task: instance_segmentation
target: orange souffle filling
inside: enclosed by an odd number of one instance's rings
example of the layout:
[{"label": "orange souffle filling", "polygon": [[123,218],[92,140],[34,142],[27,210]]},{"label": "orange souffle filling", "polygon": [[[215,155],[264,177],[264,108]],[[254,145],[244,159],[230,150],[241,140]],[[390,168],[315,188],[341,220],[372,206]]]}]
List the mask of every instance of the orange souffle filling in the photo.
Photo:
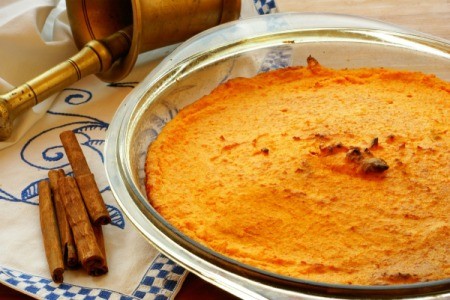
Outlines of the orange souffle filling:
[{"label": "orange souffle filling", "polygon": [[450,242],[449,233],[450,197],[450,83],[424,73],[377,68],[368,68],[335,70],[324,67],[310,57],[307,67],[293,67],[260,74],[252,78],[235,78],[223,84],[207,95],[185,108],[165,126],[156,140],[150,145],[146,164],[148,200],[166,220],[192,239],[220,253],[243,263],[268,271],[297,278],[330,283],[369,285],[401,284],[450,278]]}]

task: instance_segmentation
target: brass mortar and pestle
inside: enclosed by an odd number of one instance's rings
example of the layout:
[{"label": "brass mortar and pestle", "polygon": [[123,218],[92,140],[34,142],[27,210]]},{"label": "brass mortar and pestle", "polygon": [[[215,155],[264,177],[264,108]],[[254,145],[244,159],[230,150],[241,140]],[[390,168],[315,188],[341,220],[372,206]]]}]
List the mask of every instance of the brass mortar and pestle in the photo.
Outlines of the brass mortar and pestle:
[{"label": "brass mortar and pestle", "polygon": [[0,142],[7,139],[12,135],[14,121],[17,116],[44,100],[53,94],[60,91],[88,75],[94,74],[105,82],[117,82],[127,76],[133,68],[139,54],[166,46],[177,44],[202,31],[220,24],[240,18],[241,0],[76,0],[66,0],[67,12],[74,40],[80,51],[75,55],[22,85],[0,96]]}]

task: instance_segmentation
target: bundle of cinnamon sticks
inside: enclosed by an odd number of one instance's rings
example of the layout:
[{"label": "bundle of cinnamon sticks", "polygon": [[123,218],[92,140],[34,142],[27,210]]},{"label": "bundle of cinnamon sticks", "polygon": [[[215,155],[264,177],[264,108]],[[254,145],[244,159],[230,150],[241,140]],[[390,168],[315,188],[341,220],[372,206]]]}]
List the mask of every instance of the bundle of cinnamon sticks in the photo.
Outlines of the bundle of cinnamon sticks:
[{"label": "bundle of cinnamon sticks", "polygon": [[46,256],[53,281],[58,283],[63,282],[63,274],[65,269],[73,269],[81,267],[85,269],[89,275],[98,276],[108,272],[108,268],[102,226],[110,223],[111,219],[105,204],[76,137],[72,131],[64,131],[59,135],[73,171],[73,176],[66,176],[62,169],[48,171],[49,179],[40,181],[38,185],[39,191],[40,222]]}]

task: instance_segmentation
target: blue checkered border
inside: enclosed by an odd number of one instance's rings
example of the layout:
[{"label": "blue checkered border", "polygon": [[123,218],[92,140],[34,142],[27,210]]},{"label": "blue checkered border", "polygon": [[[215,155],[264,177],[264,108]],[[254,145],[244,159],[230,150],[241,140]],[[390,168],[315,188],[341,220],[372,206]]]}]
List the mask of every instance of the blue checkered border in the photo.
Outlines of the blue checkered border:
[{"label": "blue checkered border", "polygon": [[275,1],[276,0],[253,0],[255,7],[257,11],[260,15],[273,13],[277,12],[277,7]]},{"label": "blue checkered border", "polygon": [[90,300],[111,300],[115,299],[126,300],[146,299],[171,300],[175,293],[182,283],[187,271],[160,253],[155,259],[132,295],[128,295],[110,290],[89,288],[65,283],[57,284],[47,278],[25,273],[5,267],[0,267],[0,281],[13,288],[38,299],[61,300],[71,299]]},{"label": "blue checkered border", "polygon": [[155,295],[154,299],[163,300],[170,299],[176,290],[180,287],[184,280],[187,271],[162,254],[160,254],[155,259],[144,277],[137,288],[133,293],[134,296],[140,299],[147,299],[147,295]]},{"label": "blue checkered border", "polygon": [[265,72],[278,69],[287,67],[291,65],[292,61],[292,48],[289,46],[280,46],[270,50],[266,55],[260,67],[259,72]]},{"label": "blue checkered border", "polygon": [[56,284],[50,279],[39,276],[28,274],[15,270],[3,267],[0,267],[0,279],[3,283],[24,293],[37,298],[53,300],[72,299],[97,300],[104,299],[121,299],[126,300],[135,298],[112,291],[100,289],[85,288],[83,287],[64,283],[60,284]]}]

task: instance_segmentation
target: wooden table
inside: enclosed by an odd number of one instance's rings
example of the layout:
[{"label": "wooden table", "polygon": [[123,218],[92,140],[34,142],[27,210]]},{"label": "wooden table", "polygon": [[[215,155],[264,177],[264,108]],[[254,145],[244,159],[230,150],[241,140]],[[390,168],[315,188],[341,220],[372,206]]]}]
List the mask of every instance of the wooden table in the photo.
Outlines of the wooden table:
[{"label": "wooden table", "polygon": [[[293,11],[300,12],[323,12],[330,13],[351,14],[380,20],[430,34],[450,40],[450,0],[431,0],[423,1],[401,0],[348,0],[344,1],[332,0],[319,0],[315,1],[297,0],[276,0],[278,7],[281,12]],[[177,297],[177,299],[234,299],[233,296],[206,282],[194,275],[190,274]],[[31,298],[0,284],[0,299],[31,299]]]},{"label": "wooden table", "polygon": [[450,40],[450,0],[430,0],[424,1],[402,0],[347,0],[343,1],[333,0],[319,0],[315,1],[299,0],[276,0],[277,5],[283,13],[285,11],[308,12],[318,12],[348,14],[357,15],[364,17],[372,18],[391,23],[404,27],[430,34]]}]

